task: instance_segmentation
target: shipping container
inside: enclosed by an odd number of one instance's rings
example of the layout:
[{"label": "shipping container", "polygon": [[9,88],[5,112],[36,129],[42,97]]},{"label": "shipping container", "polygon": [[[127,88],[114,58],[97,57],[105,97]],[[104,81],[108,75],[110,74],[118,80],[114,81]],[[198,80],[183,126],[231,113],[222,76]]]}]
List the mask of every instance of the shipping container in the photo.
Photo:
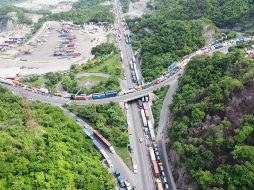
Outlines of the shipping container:
[{"label": "shipping container", "polygon": [[2,83],[10,85],[14,85],[15,84],[11,81],[13,80],[5,79],[0,78],[0,83]]},{"label": "shipping container", "polygon": [[152,141],[156,141],[155,140],[156,136],[155,138],[155,133],[153,128],[149,128],[149,130],[150,136]]},{"label": "shipping container", "polygon": [[159,177],[160,175],[157,162],[156,161],[152,161],[152,165],[154,174],[155,177]]},{"label": "shipping container", "polygon": [[144,90],[145,89],[151,87],[153,84],[150,82],[143,85]]},{"label": "shipping container", "polygon": [[156,190],[163,190],[163,186],[162,183],[156,183]]},{"label": "shipping container", "polygon": [[113,153],[115,153],[115,151],[113,147],[108,141],[108,140],[103,137],[97,130],[94,130],[93,133],[108,149]]},{"label": "shipping container", "polygon": [[144,109],[145,113],[146,119],[149,120],[151,119],[150,114],[150,110],[146,109]]},{"label": "shipping container", "polygon": [[148,110],[149,108],[148,109],[149,106],[147,102],[145,102],[145,97],[141,97],[144,98],[143,106],[144,110]]},{"label": "shipping container", "polygon": [[105,93],[94,93],[92,96],[93,101],[94,100],[98,99],[102,99],[106,98],[106,97]]},{"label": "shipping container", "polygon": [[148,127],[147,122],[144,109],[140,109],[142,120],[144,128],[145,127],[147,127],[147,125]]},{"label": "shipping container", "polygon": [[149,152],[151,161],[156,161],[155,155],[154,151],[152,147],[149,147]]},{"label": "shipping container", "polygon": [[118,94],[117,91],[110,91],[105,93],[106,98],[118,96],[116,95]]}]

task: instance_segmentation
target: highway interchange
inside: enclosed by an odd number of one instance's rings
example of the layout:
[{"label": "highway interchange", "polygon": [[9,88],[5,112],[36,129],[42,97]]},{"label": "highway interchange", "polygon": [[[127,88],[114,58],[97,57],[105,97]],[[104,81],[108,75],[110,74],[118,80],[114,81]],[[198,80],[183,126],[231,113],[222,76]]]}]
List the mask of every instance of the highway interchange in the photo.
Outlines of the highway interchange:
[{"label": "highway interchange", "polygon": [[[105,150],[115,167],[119,168],[123,177],[129,180],[131,184],[139,190],[155,190],[153,173],[151,168],[151,164],[147,150],[148,148],[149,140],[145,138],[143,128],[142,122],[138,106],[136,102],[132,102],[128,104],[128,109],[126,109],[127,114],[128,126],[132,130],[133,146],[134,150],[131,154],[132,157],[138,165],[138,173],[134,174],[117,154],[113,154],[105,148]],[[166,127],[168,123],[169,115],[169,110],[168,105],[172,103],[172,98],[178,86],[177,80],[183,72],[183,67],[188,63],[186,63],[178,73],[162,82],[156,85],[143,90],[128,94],[105,99],[80,101],[71,101],[79,105],[97,104],[101,104],[113,102],[126,102],[133,100],[150,93],[164,85],[171,85],[163,103],[157,136],[156,139],[163,162],[166,167],[166,176],[168,176],[168,181],[172,189],[176,189],[168,161],[165,141],[167,132]],[[130,33],[122,26],[122,18],[123,18],[118,0],[115,0],[116,23],[115,27],[119,35],[119,39],[118,44],[123,56],[123,65],[126,77],[126,83],[128,88],[132,87],[136,84],[133,85],[130,71],[129,62],[133,55],[133,53],[131,45],[125,43],[124,33]],[[61,107],[66,115],[76,120],[77,116],[62,107],[64,105],[70,103],[69,99],[60,97],[38,94],[24,89],[20,87],[14,86],[4,85],[16,94],[22,96],[28,97],[30,99],[52,104]],[[85,122],[81,120],[78,120],[78,124],[83,128],[84,132],[88,131],[92,133],[93,128]],[[219,50],[214,51],[221,51],[225,53],[228,51],[228,46]],[[138,142],[140,138],[144,139],[143,143]],[[139,66],[139,76],[142,76]],[[96,141],[103,147],[104,147],[100,141]],[[109,168],[112,173],[114,168]],[[197,54],[194,53],[193,56]]]}]

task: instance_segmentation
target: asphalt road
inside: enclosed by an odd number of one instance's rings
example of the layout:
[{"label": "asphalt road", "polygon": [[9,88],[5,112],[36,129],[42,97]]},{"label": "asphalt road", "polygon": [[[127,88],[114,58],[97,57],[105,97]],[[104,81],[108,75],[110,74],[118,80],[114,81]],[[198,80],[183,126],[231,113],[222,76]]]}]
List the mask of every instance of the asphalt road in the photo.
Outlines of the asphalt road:
[{"label": "asphalt road", "polygon": [[[121,171],[121,175],[125,178],[123,179],[128,179],[131,184],[133,185],[137,184],[136,183],[135,177],[133,173],[127,166],[120,157],[116,153],[114,154],[111,153],[100,141],[95,138],[94,137],[94,141],[100,145],[105,151],[111,160],[113,164],[113,168],[109,168],[112,173],[114,172],[114,168],[119,168],[119,170]],[[79,118],[79,119],[77,122],[83,130],[88,130],[92,135],[93,131],[93,128],[87,123],[83,120]],[[78,117],[67,109],[61,108],[66,115],[71,118],[76,120]],[[84,126],[86,126],[86,129],[84,129]]]},{"label": "asphalt road", "polygon": [[160,118],[156,140],[158,146],[158,150],[161,156],[162,161],[164,164],[165,169],[165,173],[169,183],[172,190],[176,190],[176,186],[174,181],[170,165],[169,164],[166,146],[167,146],[165,140],[166,142],[167,134],[168,134],[167,127],[169,123],[170,117],[170,112],[169,105],[172,104],[173,100],[173,96],[178,88],[178,81],[172,82],[167,93],[164,99],[163,104],[160,115]]},{"label": "asphalt road", "polygon": [[[127,116],[128,124],[131,129],[132,133],[133,145],[133,152],[132,157],[136,162],[138,169],[138,173],[134,175],[135,185],[138,190],[155,190],[152,171],[150,165],[150,161],[148,156],[147,147],[145,143],[146,142],[140,143],[138,139],[144,136],[141,117],[139,111],[138,105],[134,102],[128,104]],[[122,15],[121,11],[119,7],[119,1],[115,0],[116,20],[116,27],[118,34],[118,44],[123,56],[122,62],[126,77],[126,81],[128,88],[136,86],[132,81],[129,63],[133,56],[133,52],[131,46],[131,45],[125,43],[125,38],[124,34],[130,31],[125,30],[122,24]],[[149,92],[143,92],[139,91],[134,95],[128,94],[121,97],[115,97],[113,101],[121,102],[123,98],[127,100],[128,98],[130,101],[131,96],[139,97]],[[138,74],[141,76],[141,73]],[[108,100],[111,101],[113,100]]]}]

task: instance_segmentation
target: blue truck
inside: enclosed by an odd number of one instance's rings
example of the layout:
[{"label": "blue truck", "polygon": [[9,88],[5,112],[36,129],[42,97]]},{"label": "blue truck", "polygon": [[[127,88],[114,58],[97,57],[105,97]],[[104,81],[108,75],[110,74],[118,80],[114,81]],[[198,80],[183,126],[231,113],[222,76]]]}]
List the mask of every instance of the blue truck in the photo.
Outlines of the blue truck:
[{"label": "blue truck", "polygon": [[92,96],[93,101],[94,100],[98,99],[102,99],[106,98],[106,94],[104,93],[94,93]]},{"label": "blue truck", "polygon": [[245,39],[244,38],[240,38],[236,40],[236,45],[240,44],[241,43],[245,42]]},{"label": "blue truck", "polygon": [[168,66],[168,70],[171,70],[175,68],[176,67],[176,63],[175,62],[173,63]]},{"label": "blue truck", "polygon": [[117,96],[118,95],[117,91],[109,91],[105,93],[106,98],[113,97]]},{"label": "blue truck", "polygon": [[121,171],[117,168],[116,167],[114,172],[116,177],[117,177],[121,176],[120,172]]}]

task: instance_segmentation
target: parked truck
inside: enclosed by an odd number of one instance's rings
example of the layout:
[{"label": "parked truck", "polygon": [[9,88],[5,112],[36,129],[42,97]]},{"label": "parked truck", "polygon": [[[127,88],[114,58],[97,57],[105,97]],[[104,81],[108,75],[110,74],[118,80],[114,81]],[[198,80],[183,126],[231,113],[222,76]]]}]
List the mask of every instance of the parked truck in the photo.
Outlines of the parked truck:
[{"label": "parked truck", "polygon": [[97,130],[94,130],[93,132],[94,136],[98,138],[111,152],[111,153],[115,153],[115,151],[113,147],[108,141],[108,140],[103,137]]}]

